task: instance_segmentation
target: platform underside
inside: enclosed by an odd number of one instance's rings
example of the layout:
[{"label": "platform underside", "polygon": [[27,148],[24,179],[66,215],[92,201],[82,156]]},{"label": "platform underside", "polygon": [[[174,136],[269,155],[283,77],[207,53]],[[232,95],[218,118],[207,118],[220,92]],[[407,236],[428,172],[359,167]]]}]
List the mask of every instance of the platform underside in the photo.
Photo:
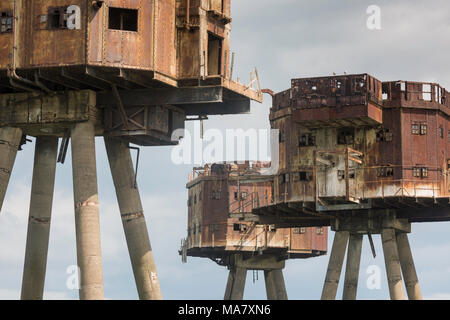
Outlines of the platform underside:
[{"label": "platform underside", "polygon": [[232,250],[228,250],[224,247],[205,247],[201,248],[192,248],[187,250],[187,256],[192,257],[209,258],[221,265],[227,265],[228,258],[237,254],[241,254],[245,257],[249,258],[255,256],[263,254],[264,255],[274,255],[279,256],[280,260],[293,259],[305,259],[325,255],[327,251],[313,250],[305,250],[304,252],[296,251],[289,251],[285,249],[275,248],[271,248],[259,251],[248,251]]},{"label": "platform underside", "polygon": [[320,201],[320,203],[308,202],[292,202],[280,203],[254,209],[251,214],[243,214],[240,220],[255,222],[262,224],[274,224],[278,227],[307,227],[330,226],[336,217],[355,215],[382,212],[388,210],[396,213],[397,218],[402,219],[406,219],[410,222],[427,222],[450,221],[450,198],[427,198],[405,197],[386,197],[384,198],[377,198],[358,202],[352,202],[341,199],[329,199]]}]

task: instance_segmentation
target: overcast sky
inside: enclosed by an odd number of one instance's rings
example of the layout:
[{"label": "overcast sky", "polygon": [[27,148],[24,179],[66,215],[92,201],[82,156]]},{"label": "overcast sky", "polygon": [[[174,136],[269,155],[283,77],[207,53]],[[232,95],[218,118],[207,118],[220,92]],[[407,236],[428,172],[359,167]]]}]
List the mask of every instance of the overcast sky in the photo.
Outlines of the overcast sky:
[{"label": "overcast sky", "polygon": [[[232,5],[233,26],[232,37],[232,48],[236,53],[235,73],[243,82],[249,80],[250,71],[257,66],[263,87],[278,91],[289,88],[291,78],[350,73],[368,73],[383,81],[396,80],[434,81],[450,89],[449,55],[450,49],[450,2],[446,0],[421,1],[417,0],[374,1],[352,0],[341,1],[261,0],[233,0]],[[185,182],[192,166],[188,165],[177,166],[171,162],[170,147],[143,148],[138,180],[164,298],[169,299],[223,299],[228,271],[207,259],[189,258],[187,264],[182,264],[177,252],[181,239],[186,236],[187,211]],[[0,219],[0,299],[19,299],[24,257],[30,193],[34,143],[29,143],[18,155]],[[106,155],[102,139],[97,139],[97,158],[105,296],[109,299],[136,299],[137,295]],[[67,267],[76,264],[75,235],[70,147],[66,163],[58,166],[57,172],[48,261],[45,299],[77,299],[79,292],[67,289]],[[450,224],[446,223],[415,224],[410,239],[423,294],[426,299],[450,299]],[[327,267],[329,256],[311,259],[289,261],[284,272],[289,298],[294,299],[319,299]],[[375,236],[377,258],[373,259],[366,238],[364,242],[358,299],[389,299],[380,236]],[[213,128],[269,128],[268,115],[271,102],[266,96],[263,104],[252,104],[252,111],[249,115],[213,117],[205,124],[206,129]],[[249,271],[245,299],[265,299],[263,275],[259,273],[259,281],[253,282]],[[381,9],[381,30],[370,30],[365,26],[369,16],[366,12],[369,5],[378,5]],[[368,267],[374,265],[381,268],[381,290],[369,290],[366,285]],[[330,249],[334,234],[330,232],[329,243]],[[337,294],[340,299],[343,285]]]}]

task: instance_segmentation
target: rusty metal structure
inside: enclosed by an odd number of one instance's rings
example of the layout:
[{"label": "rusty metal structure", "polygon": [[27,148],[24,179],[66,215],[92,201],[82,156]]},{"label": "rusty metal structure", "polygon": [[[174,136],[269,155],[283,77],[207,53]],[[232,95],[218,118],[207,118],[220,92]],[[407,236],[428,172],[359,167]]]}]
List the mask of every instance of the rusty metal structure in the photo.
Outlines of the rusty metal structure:
[{"label": "rusty metal structure", "polygon": [[230,271],[224,300],[241,300],[243,296],[247,270],[264,270],[267,295],[268,300],[287,299],[287,295],[282,270],[287,259],[302,259],[320,256],[326,254],[327,250],[328,228],[324,227],[304,228],[290,228],[278,229],[273,225],[260,225],[256,223],[242,220],[256,208],[273,204],[273,176],[261,174],[263,169],[269,167],[271,163],[255,162],[246,162],[242,164],[228,163],[218,163],[194,169],[187,184],[189,196],[188,201],[188,236],[182,243],[181,254],[184,262],[188,261],[186,256],[208,258],[222,266],[226,266]]},{"label": "rusty metal structure", "polygon": [[[208,115],[244,113],[250,111],[250,100],[262,101],[257,71],[251,72],[251,84],[245,85],[232,79],[233,61],[229,45],[230,29],[230,0],[108,0],[102,1],[80,0],[5,0],[0,3],[0,179],[0,209],[3,202],[16,155],[29,136],[36,137],[36,144],[26,253],[22,289],[22,299],[42,299],[43,294],[56,162],[63,163],[71,140],[76,226],[77,258],[80,269],[80,299],[104,299],[103,287],[94,136],[104,136],[137,288],[140,299],[161,299],[160,288],[136,180],[136,173],[131,158],[130,143],[142,146],[176,145],[179,137],[171,137],[175,130],[184,128],[186,118],[204,120]],[[58,138],[62,141],[58,150]]]},{"label": "rusty metal structure", "polygon": [[273,203],[256,208],[244,219],[256,221],[261,224],[274,224],[278,227],[299,227],[330,226],[336,233],[322,296],[323,299],[335,299],[344,257],[348,245],[347,265],[343,299],[355,299],[357,286],[363,234],[368,235],[374,255],[375,253],[371,235],[381,233],[391,299],[404,299],[402,275],[405,281],[409,299],[420,299],[421,295],[407,236],[411,231],[411,222],[426,222],[450,221],[450,93],[438,84],[404,81],[382,82],[367,74],[293,79],[290,89],[273,95],[273,104],[270,115],[271,127],[279,130],[279,170],[274,179]]}]

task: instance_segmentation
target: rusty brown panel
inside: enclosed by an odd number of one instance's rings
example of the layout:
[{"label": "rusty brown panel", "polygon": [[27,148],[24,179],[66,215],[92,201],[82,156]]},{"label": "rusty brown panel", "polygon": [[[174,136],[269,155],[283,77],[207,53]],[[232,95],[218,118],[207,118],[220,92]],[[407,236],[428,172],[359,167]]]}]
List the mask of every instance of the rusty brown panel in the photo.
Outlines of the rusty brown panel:
[{"label": "rusty brown panel", "polygon": [[[0,34],[0,69],[6,69],[11,62],[11,58],[13,42],[13,32],[4,33]],[[5,12],[13,14],[13,10],[14,6],[13,4],[13,0],[2,0],[0,4],[0,12]]]},{"label": "rusty brown panel", "polygon": [[106,5],[103,5],[100,9],[96,10],[91,9],[89,12],[89,16],[88,21],[89,21],[88,34],[88,64],[99,64],[103,61],[104,25],[106,22],[106,17],[108,9]]},{"label": "rusty brown panel", "polygon": [[223,4],[223,14],[228,17],[232,16],[231,15],[231,0],[222,0]]},{"label": "rusty brown panel", "polygon": [[[118,0],[111,0],[106,3],[107,7],[103,7],[103,26],[104,38],[102,42],[103,61],[103,65],[108,66],[125,67],[148,70],[152,68],[153,64],[153,53],[152,53],[154,33],[156,33],[153,22],[153,9],[151,0],[135,0],[126,2]],[[109,29],[109,7],[132,9],[138,10],[138,31],[116,30]],[[95,55],[98,58],[98,54],[93,53],[89,56]],[[91,41],[95,41],[94,37]]]},{"label": "rusty brown panel", "polygon": [[189,31],[181,28],[178,32],[178,78],[188,78],[199,77],[199,63],[200,59],[199,48],[199,31]]},{"label": "rusty brown panel", "polygon": [[176,77],[176,58],[175,35],[175,0],[166,0],[159,3],[157,7],[158,9],[156,13],[155,48],[155,69],[160,72],[172,77]]},{"label": "rusty brown panel", "polygon": [[53,66],[85,64],[85,57],[86,19],[81,18],[81,30],[55,29],[50,31],[47,27],[47,22],[41,22],[41,15],[47,15],[49,7],[64,7],[77,4],[80,8],[82,17],[87,15],[87,2],[80,0],[54,0],[50,1],[42,0],[33,0],[32,5],[32,12],[27,18],[32,26],[26,34],[25,46],[21,48],[20,53],[28,58],[22,66],[26,67],[35,66]]}]

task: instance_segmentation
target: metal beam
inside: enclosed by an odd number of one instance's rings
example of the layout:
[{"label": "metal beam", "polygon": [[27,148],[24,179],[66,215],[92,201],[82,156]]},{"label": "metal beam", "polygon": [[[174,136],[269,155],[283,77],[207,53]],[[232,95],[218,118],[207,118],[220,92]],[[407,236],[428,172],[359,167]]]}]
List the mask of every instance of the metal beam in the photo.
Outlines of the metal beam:
[{"label": "metal beam", "polygon": [[[185,105],[196,104],[219,103],[223,102],[223,88],[219,86],[214,86],[212,87],[204,87],[200,88],[196,87],[180,88],[160,88],[119,91],[120,96],[123,103],[126,107],[148,105]],[[111,91],[103,93],[99,93],[97,97],[97,101],[99,105],[114,105],[116,104],[114,96]]]}]

